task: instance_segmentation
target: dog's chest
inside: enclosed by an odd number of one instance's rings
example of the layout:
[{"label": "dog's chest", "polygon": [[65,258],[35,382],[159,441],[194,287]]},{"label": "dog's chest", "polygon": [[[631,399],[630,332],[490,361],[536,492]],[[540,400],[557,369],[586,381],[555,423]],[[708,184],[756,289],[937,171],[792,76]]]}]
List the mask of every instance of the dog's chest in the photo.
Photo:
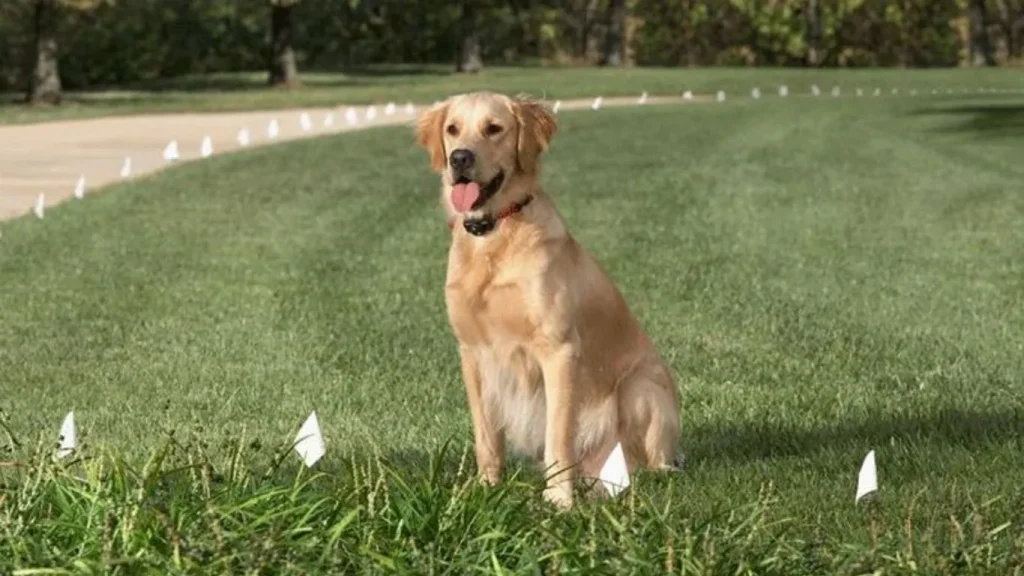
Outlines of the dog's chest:
[{"label": "dog's chest", "polygon": [[500,344],[493,346],[479,346],[473,350],[480,376],[483,407],[490,421],[503,432],[506,439],[517,452],[532,458],[540,458],[543,454],[546,423],[546,403],[541,370],[535,359],[521,349]]},{"label": "dog's chest", "polygon": [[504,342],[514,345],[525,345],[535,331],[536,325],[531,319],[528,294],[529,285],[516,276],[513,271],[502,270],[488,262],[476,262],[471,266],[450,265],[446,287],[446,301],[450,322],[461,344],[473,346]]}]

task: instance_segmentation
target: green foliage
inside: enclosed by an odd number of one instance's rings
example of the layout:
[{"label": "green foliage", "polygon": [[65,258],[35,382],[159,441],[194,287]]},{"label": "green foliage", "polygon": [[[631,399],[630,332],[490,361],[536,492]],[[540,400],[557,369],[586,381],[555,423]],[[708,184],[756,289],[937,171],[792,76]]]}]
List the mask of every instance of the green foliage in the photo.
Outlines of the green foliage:
[{"label": "green foliage", "polygon": [[[65,87],[72,89],[212,72],[264,70],[267,64],[271,0],[64,0],[60,25],[60,64]],[[631,0],[629,50],[637,63],[657,65],[800,65],[806,60],[808,46],[807,0]],[[379,63],[453,63],[459,44],[459,4],[445,0],[283,0],[295,5],[295,45],[300,71],[329,70]],[[821,25],[820,52],[825,66],[943,66],[956,64],[965,58],[963,27],[965,0],[818,0]],[[560,62],[594,63],[606,29],[607,0],[479,0],[477,9],[484,61],[489,64]],[[32,0],[0,1],[0,91],[25,86],[32,57]],[[1024,5],[1018,0],[990,0],[988,28],[1005,59],[1017,55],[1024,44]]]},{"label": "green foliage", "polygon": [[542,484],[537,477],[517,473],[496,488],[483,487],[474,477],[470,455],[443,447],[412,465],[381,458],[352,458],[328,473],[298,470],[284,448],[269,465],[257,444],[235,439],[212,451],[199,435],[183,443],[172,438],[139,466],[111,454],[91,454],[67,464],[51,462],[45,450],[36,451],[26,465],[0,476],[0,572],[17,573],[193,574],[315,573],[496,574],[581,573],[600,575],[639,574],[754,574],[796,576],[828,574],[1009,573],[1020,566],[1019,550],[1024,543],[1012,523],[989,517],[989,504],[933,519],[918,518],[910,509],[906,524],[925,521],[924,527],[881,522],[873,505],[863,510],[863,529],[874,535],[874,545],[803,536],[792,531],[792,519],[778,515],[778,497],[769,483],[748,501],[735,501],[710,514],[693,514],[680,500],[658,493],[678,482],[649,477],[633,478],[637,484],[618,501],[582,502],[573,512],[558,514],[543,504],[539,496]]},{"label": "green foliage", "polygon": [[183,0],[172,2],[161,0],[133,0],[129,2],[106,3],[89,10],[69,11],[65,14],[61,38],[61,72],[68,88],[116,84],[132,81],[237,68],[259,68],[264,61],[269,10],[265,0],[239,0],[231,2],[211,2],[204,0]]},{"label": "green foliage", "polygon": [[[644,25],[635,40],[638,62],[642,64],[663,65],[696,64],[801,65],[806,60],[809,34],[806,12],[807,0],[732,0],[726,2],[639,0],[634,14]],[[962,40],[954,25],[964,9],[951,0],[907,0],[900,2],[885,0],[819,0],[822,64],[828,66],[948,66],[959,63]]]}]

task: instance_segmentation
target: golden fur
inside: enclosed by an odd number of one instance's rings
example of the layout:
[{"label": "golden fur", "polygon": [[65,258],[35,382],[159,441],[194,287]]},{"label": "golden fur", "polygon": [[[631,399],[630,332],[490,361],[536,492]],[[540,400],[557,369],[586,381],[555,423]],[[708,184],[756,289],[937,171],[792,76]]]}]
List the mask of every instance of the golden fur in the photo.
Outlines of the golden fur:
[{"label": "golden fur", "polygon": [[[671,373],[606,273],[571,236],[555,207],[539,185],[538,162],[558,129],[553,116],[536,101],[481,92],[454,96],[422,113],[416,125],[418,143],[429,151],[432,169],[442,175],[442,203],[453,223],[445,294],[450,323],[458,342],[463,377],[475,436],[475,454],[479,472],[488,483],[498,483],[504,466],[506,440],[517,451],[542,460],[549,475],[544,497],[563,509],[572,505],[574,478],[595,478],[617,442],[622,442],[630,472],[641,467],[669,469],[676,458],[679,429],[679,397]],[[507,175],[498,193],[476,210],[458,215],[450,201],[453,179],[447,157],[455,149],[470,149],[476,156],[473,179],[484,183],[503,171]],[[497,214],[530,196],[532,200],[521,212],[499,221],[490,233],[477,237],[464,231],[461,220]]]}]

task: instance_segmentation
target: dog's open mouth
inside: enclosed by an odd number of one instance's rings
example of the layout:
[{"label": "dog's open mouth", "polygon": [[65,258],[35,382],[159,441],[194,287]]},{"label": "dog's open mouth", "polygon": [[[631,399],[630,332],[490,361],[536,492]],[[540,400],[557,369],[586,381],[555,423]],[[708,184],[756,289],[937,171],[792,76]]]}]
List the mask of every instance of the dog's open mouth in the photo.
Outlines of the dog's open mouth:
[{"label": "dog's open mouth", "polygon": [[459,212],[464,213],[481,207],[500,190],[505,176],[502,170],[497,175],[487,183],[482,185],[465,177],[459,177],[452,186],[451,200],[454,208]]}]

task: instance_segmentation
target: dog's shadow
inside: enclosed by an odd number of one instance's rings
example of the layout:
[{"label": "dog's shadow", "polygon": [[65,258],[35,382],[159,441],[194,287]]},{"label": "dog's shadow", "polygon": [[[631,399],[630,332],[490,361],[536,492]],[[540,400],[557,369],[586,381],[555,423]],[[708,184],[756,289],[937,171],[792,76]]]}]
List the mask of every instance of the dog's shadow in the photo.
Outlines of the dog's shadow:
[{"label": "dog's shadow", "polygon": [[[689,467],[703,465],[738,465],[784,458],[809,458],[821,453],[850,451],[860,458],[867,450],[887,446],[894,442],[920,447],[935,446],[951,446],[972,448],[987,444],[1021,443],[1024,438],[1024,411],[1010,409],[994,412],[985,412],[950,408],[918,414],[880,416],[876,419],[840,421],[828,426],[805,429],[779,422],[747,423],[720,422],[685,428],[681,446],[686,457],[680,469],[684,475]],[[383,461],[400,474],[408,473],[423,478],[431,466],[439,465],[445,477],[457,476],[461,467],[462,474],[471,474],[476,468],[468,438],[463,445],[458,438],[454,440],[445,454],[416,449],[394,450],[383,454]],[[542,478],[544,472],[538,464],[510,454],[506,467],[506,476],[513,473],[525,481],[532,482]],[[463,450],[469,450],[468,456],[462,457]]]},{"label": "dog's shadow", "polygon": [[925,414],[885,415],[876,419],[841,421],[829,426],[807,429],[776,422],[735,424],[731,423],[711,424],[688,430],[683,444],[688,463],[699,462],[737,463],[791,457],[809,457],[819,452],[851,449],[862,450],[888,445],[893,442],[904,442],[916,445],[939,445],[973,447],[983,444],[1017,441],[1024,437],[1024,411],[1009,409],[997,412],[983,412],[950,408]]},{"label": "dog's shadow", "polygon": [[954,106],[946,105],[935,105],[915,110],[911,115],[922,116],[945,116],[953,121],[936,128],[938,132],[953,134],[957,133],[970,134],[987,139],[1010,138],[1018,138],[1024,128],[1024,105],[997,102]]}]

